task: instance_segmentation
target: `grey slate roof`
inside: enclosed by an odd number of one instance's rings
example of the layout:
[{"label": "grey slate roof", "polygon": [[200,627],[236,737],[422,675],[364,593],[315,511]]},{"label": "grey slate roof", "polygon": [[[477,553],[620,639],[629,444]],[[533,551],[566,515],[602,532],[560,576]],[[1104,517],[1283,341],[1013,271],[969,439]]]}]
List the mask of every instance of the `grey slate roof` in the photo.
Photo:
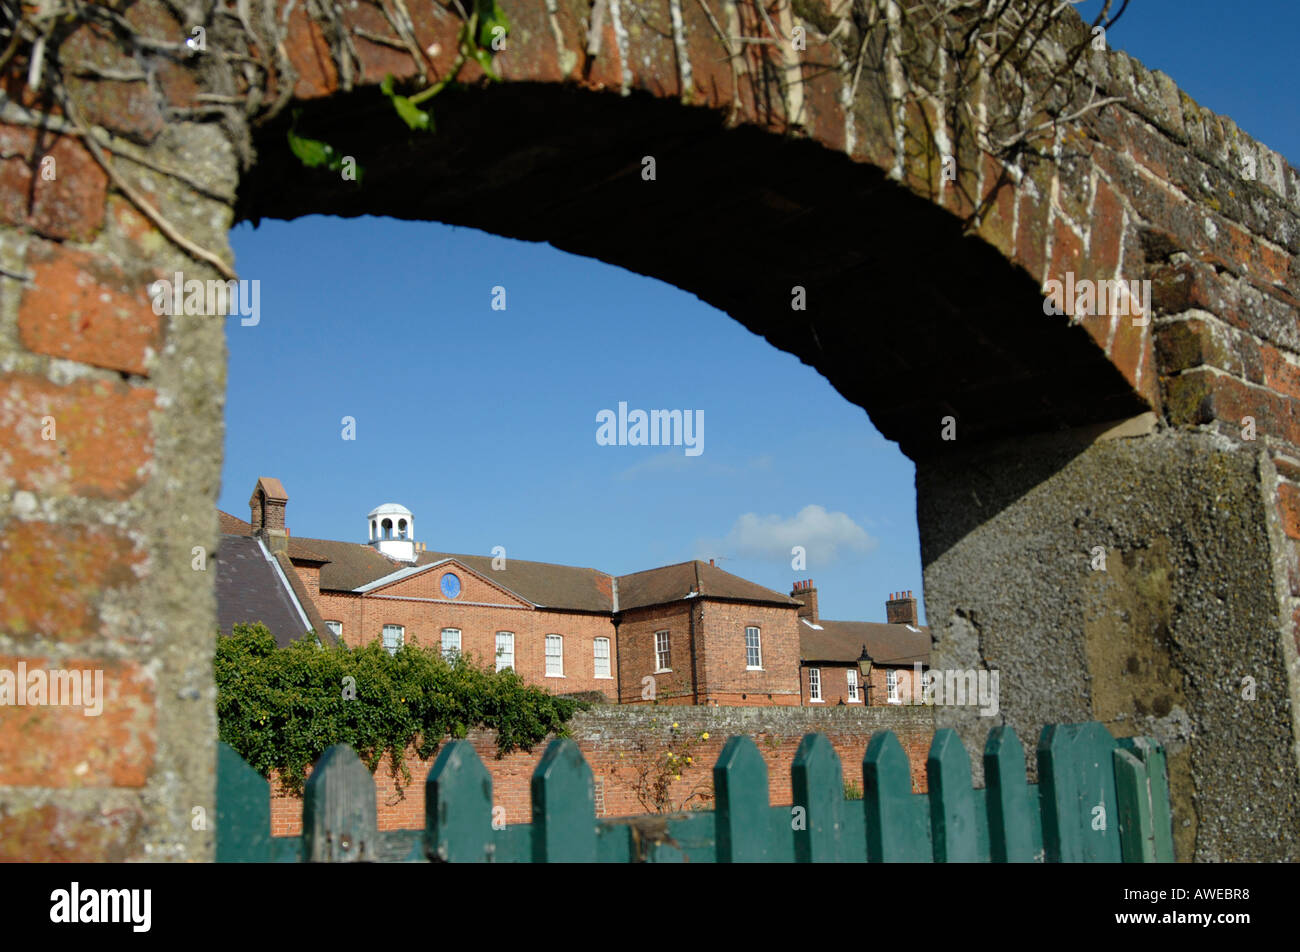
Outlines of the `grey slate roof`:
[{"label": "grey slate roof", "polygon": [[[307,634],[310,615],[306,624],[290,594],[296,580],[296,572],[282,580],[277,568],[283,566],[277,561],[270,561],[256,538],[236,535],[221,535],[216,558],[216,586],[219,628],[222,635],[229,635],[234,624],[261,622],[273,633],[279,646],[283,647]],[[323,640],[330,636],[327,630],[322,635]]]}]

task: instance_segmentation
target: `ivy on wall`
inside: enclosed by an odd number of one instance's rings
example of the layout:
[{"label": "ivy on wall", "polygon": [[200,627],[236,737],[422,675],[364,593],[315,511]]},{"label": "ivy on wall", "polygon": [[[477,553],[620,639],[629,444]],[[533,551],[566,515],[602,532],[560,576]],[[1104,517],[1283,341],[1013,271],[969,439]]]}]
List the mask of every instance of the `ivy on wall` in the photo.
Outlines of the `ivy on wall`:
[{"label": "ivy on wall", "polygon": [[564,737],[570,716],[589,705],[527,685],[512,669],[499,672],[477,665],[470,655],[445,661],[438,649],[405,645],[392,655],[377,641],[355,649],[342,644],[326,648],[307,638],[278,649],[270,630],[260,623],[234,626],[230,637],[218,637],[214,661],[220,738],[265,777],[275,768],[288,791],[301,794],[308,769],[331,744],[349,743],[373,772],[386,757],[399,791],[412,780],[404,758],[411,745],[423,759],[433,756],[446,736],[462,738],[472,728],[496,730],[498,757],[518,749],[527,751],[553,733]]}]

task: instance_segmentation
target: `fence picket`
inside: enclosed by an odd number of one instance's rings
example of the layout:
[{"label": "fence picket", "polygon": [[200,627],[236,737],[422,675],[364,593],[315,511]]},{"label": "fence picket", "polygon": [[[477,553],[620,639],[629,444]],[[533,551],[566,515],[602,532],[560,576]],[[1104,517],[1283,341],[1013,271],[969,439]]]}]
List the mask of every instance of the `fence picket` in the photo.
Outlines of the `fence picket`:
[{"label": "fence picket", "polygon": [[380,859],[375,786],[372,776],[349,744],[336,744],[327,749],[316,763],[305,786],[303,816],[303,847],[305,860],[311,862],[372,862]]},{"label": "fence picket", "polygon": [[969,757],[958,735],[949,727],[935,732],[927,760],[933,854],[935,862],[974,862],[979,860],[978,838]]},{"label": "fence picket", "polygon": [[909,761],[894,732],[886,730],[875,733],[871,738],[864,756],[863,771],[864,804],[868,860],[872,862],[929,862],[932,858],[927,820],[916,807],[913,799]]},{"label": "fence picket", "polygon": [[1045,726],[1040,737],[1038,755],[1043,817],[1043,836],[1046,859],[1051,862],[1120,862],[1121,858],[1118,830],[1118,811],[1115,799],[1115,775],[1112,752],[1116,746],[1115,740],[1099,722]]},{"label": "fence picket", "polygon": [[593,774],[575,742],[568,738],[560,738],[551,742],[531,778],[533,863],[595,861],[597,853]]},{"label": "fence picket", "polygon": [[576,744],[567,738],[551,742],[531,778],[533,822],[493,830],[492,777],[470,744],[456,740],[444,746],[426,782],[425,828],[378,833],[374,778],[346,743],[328,748],[314,766],[305,789],[301,837],[270,837],[270,786],[229,747],[219,744],[217,764],[216,843],[218,861],[704,862],[978,861],[1171,862],[1173,849],[1166,755],[1151,738],[1114,739],[1100,723],[1045,726],[1037,748],[1040,784],[1026,783],[1024,751],[1013,729],[1003,726],[990,731],[983,754],[987,788],[972,789],[968,756],[953,730],[936,730],[927,759],[929,794],[912,794],[910,761],[891,730],[872,735],[862,762],[863,813],[844,799],[841,761],[826,736],[813,733],[803,737],[790,768],[795,808],[769,805],[768,767],[751,737],[729,737],[714,767],[715,811],[596,821],[593,774]]},{"label": "fence picket", "polygon": [[715,819],[717,863],[766,862],[769,857],[768,841],[769,785],[767,766],[754,741],[749,736],[737,735],[727,740],[713,769],[714,787],[716,799]]},{"label": "fence picket", "polygon": [[792,788],[795,807],[804,807],[802,828],[794,828],[795,862],[840,862],[846,859],[847,845],[844,841],[844,817],[845,803],[841,762],[829,740],[821,733],[809,733],[802,738],[791,766]]},{"label": "fence picket", "polygon": [[446,862],[494,862],[495,840],[492,824],[492,779],[472,745],[466,740],[456,740],[443,747],[425,784],[426,828],[426,848],[429,859]]},{"label": "fence picket", "polygon": [[1164,751],[1149,737],[1121,738],[1113,753],[1115,769],[1121,850],[1124,862],[1173,862],[1171,822]]},{"label": "fence picket", "polygon": [[271,862],[270,786],[268,782],[250,766],[226,743],[219,740],[217,758],[216,821],[216,862]]},{"label": "fence picket", "polygon": [[991,861],[1001,863],[1037,861],[1038,847],[1033,834],[1036,824],[1036,811],[1033,797],[1026,779],[1026,764],[1023,748],[1013,728],[999,725],[990,731],[983,754]]}]

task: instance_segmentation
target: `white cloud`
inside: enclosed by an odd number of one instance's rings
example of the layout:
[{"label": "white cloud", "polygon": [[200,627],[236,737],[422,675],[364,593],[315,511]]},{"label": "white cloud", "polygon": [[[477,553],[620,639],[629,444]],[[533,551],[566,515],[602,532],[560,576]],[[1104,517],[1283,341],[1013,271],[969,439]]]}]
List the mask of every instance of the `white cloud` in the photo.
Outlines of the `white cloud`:
[{"label": "white cloud", "polygon": [[732,558],[747,558],[771,560],[790,560],[793,546],[804,546],[809,567],[830,564],[849,552],[866,553],[876,548],[879,542],[844,512],[829,512],[821,505],[808,505],[790,519],[775,515],[761,516],[755,513],[747,513],[738,518],[727,535],[722,540],[702,540],[698,547],[702,550],[722,552]]}]

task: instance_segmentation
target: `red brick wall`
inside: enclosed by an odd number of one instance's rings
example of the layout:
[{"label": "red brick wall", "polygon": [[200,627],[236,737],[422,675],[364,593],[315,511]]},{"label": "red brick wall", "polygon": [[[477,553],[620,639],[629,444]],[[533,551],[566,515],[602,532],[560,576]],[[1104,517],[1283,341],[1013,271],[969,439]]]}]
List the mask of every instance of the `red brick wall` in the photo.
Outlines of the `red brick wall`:
[{"label": "red brick wall", "polygon": [[[661,703],[694,703],[693,649],[691,627],[692,604],[679,602],[669,605],[653,606],[622,613],[618,626],[620,701],[624,703],[643,703],[643,677],[654,677],[654,699]],[[669,630],[669,640],[671,673],[657,673],[655,634],[664,629]]]},{"label": "red brick wall", "polygon": [[[800,670],[801,685],[805,704],[810,703],[810,670],[815,667],[821,671],[821,690],[823,702],[829,705],[837,705],[842,697],[846,705],[854,703],[848,700],[848,670],[856,670],[856,665],[817,662],[803,665]],[[869,701],[872,707],[887,704],[889,696],[887,678],[888,667],[873,666],[870,676],[870,694],[868,699],[860,673],[858,690],[859,704]],[[897,671],[900,696],[904,685],[910,685],[914,675],[912,667],[891,669]]]},{"label": "red brick wall", "polygon": [[[524,680],[558,694],[597,691],[613,701],[617,696],[618,648],[613,625],[608,616],[532,608],[519,602],[517,607],[463,604],[462,600],[485,600],[488,593],[499,603],[516,600],[466,574],[458,570],[465,592],[453,603],[324,591],[316,600],[323,618],[343,622],[343,641],[354,646],[381,639],[384,624],[404,625],[406,644],[440,647],[443,628],[460,628],[462,650],[484,663],[495,663],[496,632],[514,632],[515,670]],[[545,675],[545,636],[559,633],[563,638],[563,677]],[[595,677],[595,638],[610,639],[610,677]],[[432,576],[414,591],[435,591],[442,571],[435,569],[419,577]],[[384,588],[384,596],[396,589]]]},{"label": "red brick wall", "polygon": [[[769,801],[774,805],[793,803],[790,768],[801,738],[813,730],[826,735],[840,757],[845,777],[862,790],[861,762],[873,731],[893,730],[911,761],[914,793],[927,790],[924,761],[934,731],[931,708],[833,711],[811,710],[608,706],[575,716],[570,729],[593,772],[599,801],[603,798],[606,816],[623,816],[654,812],[638,801],[634,789],[635,765],[667,749],[681,750],[681,738],[694,738],[693,763],[685,767],[670,794],[680,802],[695,789],[711,792],[712,769],[727,738],[744,732],[753,737],[769,768]],[[468,738],[493,777],[493,803],[504,807],[506,824],[531,822],[530,777],[545,751],[546,744],[496,760],[495,733],[475,730]],[[423,828],[424,824],[424,783],[437,755],[423,762],[412,753],[406,760],[413,779],[401,797],[385,763],[375,773],[380,830]],[[300,834],[302,801],[273,784],[272,833],[279,836]],[[675,741],[671,724],[680,725]],[[711,809],[712,801],[696,801]]]},{"label": "red brick wall", "polygon": [[[319,604],[320,586],[320,565],[305,565],[294,563],[295,568],[312,598]],[[327,620],[339,620],[333,618]]]},{"label": "red brick wall", "polygon": [[[800,701],[798,677],[800,646],[796,608],[733,603],[702,599],[696,613],[702,703],[799,705]],[[746,626],[757,626],[760,630],[762,670],[747,670]]]}]

